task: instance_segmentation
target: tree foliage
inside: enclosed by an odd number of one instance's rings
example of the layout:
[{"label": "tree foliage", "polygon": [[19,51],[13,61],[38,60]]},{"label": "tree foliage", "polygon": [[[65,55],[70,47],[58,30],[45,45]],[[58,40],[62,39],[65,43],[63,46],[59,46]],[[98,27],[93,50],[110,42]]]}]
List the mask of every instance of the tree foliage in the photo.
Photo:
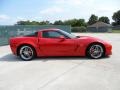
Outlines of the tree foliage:
[{"label": "tree foliage", "polygon": [[78,27],[82,26],[86,26],[86,23],[84,19],[72,19],[64,21],[64,24],[67,25],[71,25],[73,27],[80,26]]},{"label": "tree foliage", "polygon": [[55,20],[54,25],[64,25],[64,22],[60,20],[56,21]]},{"label": "tree foliage", "polygon": [[86,32],[87,28],[84,26],[80,26],[82,27],[72,27],[71,30],[73,32]]},{"label": "tree foliage", "polygon": [[98,20],[98,16],[97,16],[93,14],[92,14],[89,19],[88,24],[89,25],[91,25],[97,22]]},{"label": "tree foliage", "polygon": [[110,21],[108,17],[104,16],[103,16],[101,17],[100,17],[98,21],[101,21],[105,23],[110,24]]},{"label": "tree foliage", "polygon": [[120,25],[120,10],[116,12],[115,12],[112,17],[112,19],[115,21],[111,24],[116,25]]},{"label": "tree foliage", "polygon": [[[30,20],[24,21],[19,21],[14,25],[52,25],[50,24],[55,25],[71,25],[73,27],[79,27],[83,26],[86,27],[87,25],[91,25],[97,22],[97,21],[101,21],[105,23],[110,24],[110,21],[108,17],[107,16],[103,16],[98,19],[98,16],[97,16],[93,14],[92,14],[89,19],[87,23],[86,24],[85,19],[71,19],[63,21],[61,20],[56,20],[55,22],[51,23],[48,21],[39,21],[41,22],[37,21],[28,21]],[[113,14],[112,19],[115,21],[111,24],[116,25],[120,25],[120,10],[119,10]]]},{"label": "tree foliage", "polygon": [[64,21],[59,20],[54,22],[55,23],[51,23],[48,21],[43,21],[39,22],[35,21],[28,21],[30,20],[26,21],[18,21],[16,25],[51,25],[49,24],[58,25],[71,25],[73,27],[80,26],[78,27],[82,26],[86,26],[86,23],[84,19],[72,19]]},{"label": "tree foliage", "polygon": [[40,21],[42,22],[35,21],[31,21],[27,20],[29,21],[18,21],[16,25],[49,25],[51,23],[48,21]]}]

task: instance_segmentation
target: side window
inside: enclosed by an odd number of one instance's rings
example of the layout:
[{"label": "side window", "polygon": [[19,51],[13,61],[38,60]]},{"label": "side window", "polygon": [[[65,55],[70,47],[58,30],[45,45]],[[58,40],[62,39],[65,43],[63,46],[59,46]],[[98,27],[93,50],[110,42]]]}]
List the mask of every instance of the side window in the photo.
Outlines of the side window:
[{"label": "side window", "polygon": [[31,33],[27,35],[24,36],[33,37],[37,37],[38,36],[38,32],[34,32],[32,33]]},{"label": "side window", "polygon": [[61,36],[65,36],[60,33],[56,31],[43,31],[43,35],[42,33],[43,38],[56,38]]}]

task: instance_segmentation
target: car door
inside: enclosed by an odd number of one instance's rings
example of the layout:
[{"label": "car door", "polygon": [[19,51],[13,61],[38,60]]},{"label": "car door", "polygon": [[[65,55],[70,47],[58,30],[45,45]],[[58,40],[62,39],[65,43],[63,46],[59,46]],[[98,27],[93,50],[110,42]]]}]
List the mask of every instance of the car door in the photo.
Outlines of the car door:
[{"label": "car door", "polygon": [[61,33],[57,31],[51,31],[53,30],[49,31],[43,31],[42,34],[42,38],[39,38],[39,43],[40,51],[46,56],[70,56],[68,55],[74,56],[75,52],[75,50],[76,44],[74,39],[71,39],[67,37]]}]

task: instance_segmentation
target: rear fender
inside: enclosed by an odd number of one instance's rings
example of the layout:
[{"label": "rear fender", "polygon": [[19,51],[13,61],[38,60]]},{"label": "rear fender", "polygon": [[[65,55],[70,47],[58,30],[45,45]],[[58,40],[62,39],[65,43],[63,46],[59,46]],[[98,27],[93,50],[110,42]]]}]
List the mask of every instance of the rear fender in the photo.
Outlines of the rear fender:
[{"label": "rear fender", "polygon": [[40,50],[36,48],[38,48],[38,45],[33,43],[22,43],[18,45],[16,51],[18,56],[19,54],[19,52],[18,52],[20,48],[21,47],[25,45],[31,46],[35,51],[37,57],[39,55],[38,51],[39,52],[38,50]]}]

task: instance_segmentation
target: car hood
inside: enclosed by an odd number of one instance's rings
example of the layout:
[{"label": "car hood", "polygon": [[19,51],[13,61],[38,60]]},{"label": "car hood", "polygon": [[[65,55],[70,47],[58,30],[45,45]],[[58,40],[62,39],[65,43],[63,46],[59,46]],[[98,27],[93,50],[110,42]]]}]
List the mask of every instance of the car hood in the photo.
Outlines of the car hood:
[{"label": "car hood", "polygon": [[95,37],[87,36],[79,36],[81,37],[77,39],[80,40],[82,40],[90,43],[91,42],[96,42],[105,43],[109,44],[109,42],[103,40]]},{"label": "car hood", "polygon": [[97,39],[102,40],[100,39],[95,37],[87,36],[79,36],[81,37],[77,39],[88,39],[95,40],[99,40]]}]

